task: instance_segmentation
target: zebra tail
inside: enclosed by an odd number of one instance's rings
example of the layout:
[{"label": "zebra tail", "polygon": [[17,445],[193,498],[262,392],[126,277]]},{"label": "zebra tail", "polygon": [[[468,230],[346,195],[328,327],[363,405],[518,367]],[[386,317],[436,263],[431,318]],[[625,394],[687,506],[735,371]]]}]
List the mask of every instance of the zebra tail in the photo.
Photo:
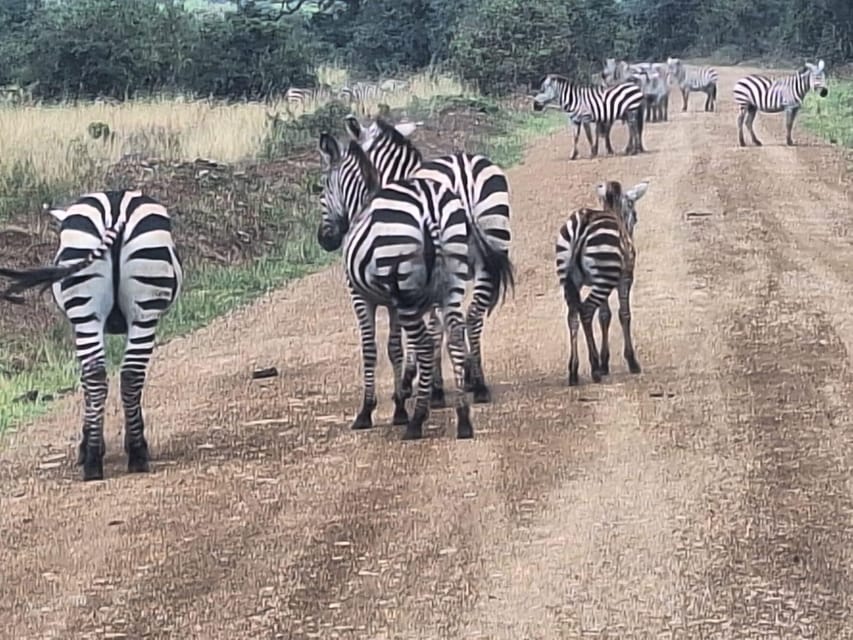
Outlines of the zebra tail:
[{"label": "zebra tail", "polygon": [[514,267],[507,252],[495,249],[489,242],[487,238],[480,228],[469,220],[469,231],[476,245],[477,250],[483,262],[484,268],[494,286],[486,311],[488,317],[499,303],[505,302],[508,290],[515,288]]},{"label": "zebra tail", "polygon": [[9,279],[13,282],[0,294],[0,298],[15,304],[21,304],[25,301],[19,294],[34,287],[41,286],[43,292],[53,284],[66,278],[86,268],[96,260],[102,258],[111,248],[124,227],[124,219],[119,219],[114,227],[107,230],[100,245],[90,250],[86,256],[70,264],[58,266],[56,265],[36,267],[30,269],[18,270],[6,268],[0,268],[0,276]]}]

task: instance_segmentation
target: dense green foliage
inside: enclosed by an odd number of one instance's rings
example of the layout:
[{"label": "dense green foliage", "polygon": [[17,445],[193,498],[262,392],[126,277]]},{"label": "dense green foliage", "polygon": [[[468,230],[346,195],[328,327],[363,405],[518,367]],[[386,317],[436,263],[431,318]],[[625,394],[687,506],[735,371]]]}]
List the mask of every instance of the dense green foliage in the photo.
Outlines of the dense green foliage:
[{"label": "dense green foliage", "polygon": [[206,11],[204,0],[0,0],[0,82],[23,85],[42,98],[106,95],[117,97],[167,90],[234,97],[258,97],[291,85],[311,85],[316,63],[331,59],[344,62],[366,77],[440,65],[478,83],[484,91],[501,91],[527,84],[550,71],[589,73],[605,57],[614,55],[635,60],[690,55],[721,57],[731,61],[768,55],[789,60],[823,57],[830,66],[853,60],[853,2],[845,0],[469,0],[208,0]]}]

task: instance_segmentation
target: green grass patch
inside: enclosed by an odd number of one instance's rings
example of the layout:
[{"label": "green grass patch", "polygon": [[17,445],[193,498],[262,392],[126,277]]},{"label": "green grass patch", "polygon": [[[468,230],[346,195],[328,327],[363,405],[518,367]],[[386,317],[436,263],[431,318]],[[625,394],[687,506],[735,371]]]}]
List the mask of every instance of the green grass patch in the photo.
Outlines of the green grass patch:
[{"label": "green grass patch", "polygon": [[[164,318],[158,331],[158,344],[188,333],[208,324],[214,319],[252,301],[292,279],[303,276],[339,259],[340,253],[328,254],[316,244],[317,203],[304,184],[297,191],[280,194],[274,198],[274,215],[287,229],[265,254],[245,264],[234,266],[188,263],[185,267],[186,277],[185,288],[175,305]],[[47,336],[27,350],[37,365],[12,375],[0,376],[0,433],[48,412],[56,396],[76,389],[78,385],[78,370],[67,323],[57,310],[57,321]],[[492,100],[455,97],[442,97],[412,105],[408,112],[432,117],[449,109],[473,109],[482,116],[484,133],[472,136],[469,150],[485,154],[505,168],[521,162],[527,144],[537,137],[551,132],[565,124],[565,118],[559,113],[512,112]],[[287,122],[274,128],[259,150],[261,157],[276,157],[286,152],[297,151],[315,143],[321,129],[338,129],[341,115],[333,105],[324,113],[306,117],[303,127],[295,128]],[[111,371],[119,364],[124,346],[124,336],[111,336],[108,345],[108,360]]]},{"label": "green grass patch", "polygon": [[829,142],[847,147],[853,147],[853,82],[837,80],[829,83],[829,95],[825,98],[821,98],[813,92],[809,92],[802,115],[804,126]]}]

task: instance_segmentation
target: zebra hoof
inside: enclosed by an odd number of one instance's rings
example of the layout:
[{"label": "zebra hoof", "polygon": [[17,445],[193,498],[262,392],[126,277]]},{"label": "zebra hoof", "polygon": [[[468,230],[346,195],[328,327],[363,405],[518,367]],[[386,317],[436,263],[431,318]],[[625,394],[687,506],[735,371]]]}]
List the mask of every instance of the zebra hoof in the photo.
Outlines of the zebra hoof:
[{"label": "zebra hoof", "polygon": [[150,469],[149,459],[150,460],[147,444],[144,443],[141,445],[129,447],[127,452],[128,456],[128,464],[127,469],[129,473],[148,473]]},{"label": "zebra hoof", "polygon": [[602,374],[600,370],[598,369],[594,369],[591,374],[592,380],[596,383],[600,383],[602,380]]},{"label": "zebra hoof", "polygon": [[444,390],[441,388],[433,388],[431,395],[430,402],[430,408],[437,409],[443,408],[447,407]]},{"label": "zebra hoof", "polygon": [[407,426],[402,439],[407,441],[410,440],[417,440],[423,438],[423,424],[427,417],[426,413],[421,413],[416,410]]},{"label": "zebra hoof", "polygon": [[577,373],[570,373],[568,377],[568,385],[571,386],[578,386],[579,382],[579,378]]},{"label": "zebra hoof", "polygon": [[642,372],[640,364],[635,360],[633,361],[629,361],[628,366],[629,366],[629,370],[631,374],[638,374]]},{"label": "zebra hoof", "polygon": [[470,408],[467,406],[457,407],[457,439],[469,439],[473,438],[473,427],[470,418]]},{"label": "zebra hoof", "polygon": [[103,461],[103,457],[92,451],[87,451],[83,464],[83,480],[85,481],[104,480]]},{"label": "zebra hoof", "polygon": [[610,374],[609,363],[605,363],[603,362],[600,367],[600,371],[602,376],[606,376]]},{"label": "zebra hoof", "polygon": [[369,412],[365,412],[363,411],[357,415],[351,426],[351,430],[362,430],[369,429],[373,427],[372,418]]},{"label": "zebra hoof", "polygon": [[397,406],[395,408],[392,420],[392,424],[396,426],[408,425],[409,419],[408,414],[404,406]]},{"label": "zebra hoof", "polygon": [[492,399],[491,396],[490,391],[486,385],[481,383],[481,384],[476,386],[473,390],[473,399],[474,403],[479,404],[483,404],[490,403]]}]

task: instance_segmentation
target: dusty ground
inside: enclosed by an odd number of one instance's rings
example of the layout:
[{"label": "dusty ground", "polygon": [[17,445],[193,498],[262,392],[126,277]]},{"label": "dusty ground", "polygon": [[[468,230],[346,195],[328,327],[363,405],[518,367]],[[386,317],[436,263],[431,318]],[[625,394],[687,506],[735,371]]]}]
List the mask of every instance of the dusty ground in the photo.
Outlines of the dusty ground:
[{"label": "dusty ground", "polygon": [[[719,113],[704,114],[696,97],[689,113],[674,112],[671,123],[647,126],[648,155],[569,162],[565,132],[534,145],[524,165],[512,170],[518,292],[487,326],[486,358],[497,395],[494,405],[475,409],[475,440],[455,442],[448,410],[434,414],[429,440],[403,444],[390,421],[390,366],[382,359],[380,426],[367,434],[347,430],[359,399],[359,360],[355,325],[337,267],[314,276],[159,352],[145,398],[155,471],[144,477],[125,474],[115,390],[109,412],[107,482],[83,485],[72,463],[81,398],[68,398],[57,415],[23,431],[0,454],[0,635],[5,638],[491,638],[502,640],[561,638],[853,638],[853,439],[848,351],[853,345],[849,182],[842,154],[795,131],[802,147],[785,148],[781,118],[758,117],[765,148],[737,149],[730,89],[740,70],[722,69]],[[616,326],[612,377],[594,386],[583,363],[581,388],[567,389],[564,314],[551,260],[554,233],[569,208],[593,202],[592,185],[605,177],[632,183],[649,176],[652,184],[640,207],[634,334],[644,372],[627,375]],[[281,377],[262,383],[248,380],[252,367],[279,366]]]}]

